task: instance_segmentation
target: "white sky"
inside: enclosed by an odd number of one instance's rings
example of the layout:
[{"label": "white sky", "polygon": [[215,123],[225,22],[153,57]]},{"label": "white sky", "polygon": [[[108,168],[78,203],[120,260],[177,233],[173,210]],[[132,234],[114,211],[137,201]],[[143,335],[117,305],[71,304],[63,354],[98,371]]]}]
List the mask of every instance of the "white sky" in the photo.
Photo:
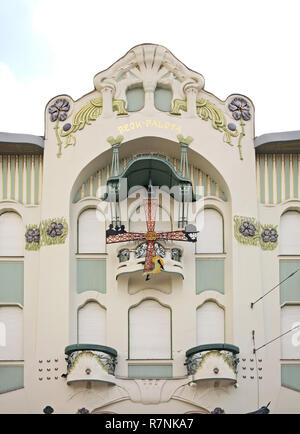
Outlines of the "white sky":
[{"label": "white sky", "polygon": [[300,116],[299,49],[300,35],[298,0],[213,0],[138,0],[0,0],[0,131],[27,133],[44,135],[44,109],[49,99],[61,94],[68,94],[76,99],[93,89],[93,78],[96,73],[105,69],[121,57],[133,46],[146,42],[164,45],[188,67],[202,74],[206,80],[205,89],[223,100],[232,93],[240,93],[252,99],[256,109],[255,135],[279,131],[300,130]]}]

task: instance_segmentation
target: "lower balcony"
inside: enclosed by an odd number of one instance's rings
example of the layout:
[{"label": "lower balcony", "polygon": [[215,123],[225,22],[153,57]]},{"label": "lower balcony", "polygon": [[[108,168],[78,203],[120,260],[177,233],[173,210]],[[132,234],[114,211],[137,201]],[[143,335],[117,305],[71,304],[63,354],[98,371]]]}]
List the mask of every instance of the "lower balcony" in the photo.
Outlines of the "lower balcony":
[{"label": "lower balcony", "polygon": [[65,351],[67,364],[67,384],[83,381],[100,382],[115,384],[115,370],[117,363],[117,351],[112,348],[106,346],[87,344],[78,344],[65,347]]},{"label": "lower balcony", "polygon": [[192,383],[200,382],[207,382],[212,383],[215,385],[226,385],[235,384],[237,380],[237,369],[239,361],[237,354],[239,354],[239,348],[233,345],[225,344],[208,344],[206,345],[202,345],[189,349],[186,353],[186,360],[185,364],[187,367],[187,372],[189,376],[192,376]]}]

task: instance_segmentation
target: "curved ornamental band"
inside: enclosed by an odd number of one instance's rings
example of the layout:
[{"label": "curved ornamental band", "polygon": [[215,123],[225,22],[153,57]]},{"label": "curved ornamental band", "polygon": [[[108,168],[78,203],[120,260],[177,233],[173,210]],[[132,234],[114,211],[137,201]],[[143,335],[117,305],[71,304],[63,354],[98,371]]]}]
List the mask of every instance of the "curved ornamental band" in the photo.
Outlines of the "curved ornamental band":
[{"label": "curved ornamental band", "polygon": [[155,245],[157,240],[196,242],[197,240],[197,231],[195,225],[187,225],[185,230],[158,232],[155,231],[155,220],[158,203],[157,199],[148,198],[144,200],[144,207],[146,219],[147,232],[142,233],[136,232],[126,232],[123,224],[120,229],[118,227],[114,230],[111,224],[109,229],[106,232],[106,243],[108,244],[124,242],[145,240],[147,245],[146,248],[146,253],[143,273],[147,275],[147,280],[149,280],[149,273],[157,274],[162,270],[164,270],[162,257],[157,256]]}]

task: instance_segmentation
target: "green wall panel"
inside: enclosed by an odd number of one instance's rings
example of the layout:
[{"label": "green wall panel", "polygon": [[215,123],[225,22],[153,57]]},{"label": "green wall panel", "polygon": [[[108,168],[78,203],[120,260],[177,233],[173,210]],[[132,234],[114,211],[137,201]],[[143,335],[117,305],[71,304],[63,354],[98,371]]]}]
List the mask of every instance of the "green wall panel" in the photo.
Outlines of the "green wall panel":
[{"label": "green wall panel", "polygon": [[172,376],[172,365],[152,365],[148,364],[150,365],[128,365],[128,377],[131,378],[148,378],[152,379],[165,378],[171,378]]},{"label": "green wall panel", "polygon": [[196,259],[196,294],[200,293],[207,290],[214,290],[224,294],[224,259]]},{"label": "green wall panel", "polygon": [[77,293],[83,293],[81,292],[92,290],[104,293],[106,292],[106,259],[77,259]]},{"label": "green wall panel", "polygon": [[0,366],[0,393],[3,393],[19,389],[24,387],[24,367],[22,366]]},{"label": "green wall panel", "polygon": [[24,298],[23,294],[24,280],[24,266],[23,262],[0,262],[0,303],[19,303],[23,306]]},{"label": "green wall panel", "polygon": [[282,365],[281,368],[281,385],[295,390],[300,391],[300,365]]},{"label": "green wall panel", "polygon": [[[285,302],[292,301],[300,301],[300,271],[280,285],[280,302],[281,304]],[[280,281],[284,280],[288,276],[293,272],[297,270],[300,266],[300,261],[289,261],[281,260],[280,263]]]}]

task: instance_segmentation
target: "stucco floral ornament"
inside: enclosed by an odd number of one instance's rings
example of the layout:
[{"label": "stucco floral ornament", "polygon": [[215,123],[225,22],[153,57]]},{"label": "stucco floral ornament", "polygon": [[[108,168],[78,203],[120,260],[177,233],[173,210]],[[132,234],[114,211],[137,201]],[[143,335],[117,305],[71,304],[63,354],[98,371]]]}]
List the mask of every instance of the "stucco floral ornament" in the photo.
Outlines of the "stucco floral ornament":
[{"label": "stucco floral ornament", "polygon": [[26,242],[25,246],[26,250],[37,250],[40,248],[41,236],[40,231],[40,227],[37,225],[30,225],[26,227],[26,229],[25,238]]},{"label": "stucco floral ornament", "polygon": [[249,121],[251,118],[250,107],[247,101],[243,98],[239,97],[236,97],[229,103],[228,107],[231,112],[232,112],[232,116],[236,121],[240,121],[241,131],[239,136],[238,145],[240,155],[240,159],[243,159],[242,152],[242,147],[241,143],[242,139],[245,135],[244,125],[245,126],[246,125],[244,121]]},{"label": "stucco floral ornament", "polygon": [[277,247],[278,241],[278,236],[277,227],[269,225],[265,225],[261,227],[261,246],[263,250],[273,250]]},{"label": "stucco floral ornament", "polygon": [[62,141],[61,139],[58,131],[59,127],[59,122],[61,121],[62,122],[66,120],[70,109],[70,104],[68,100],[64,98],[59,98],[49,107],[48,111],[50,114],[50,120],[51,122],[55,122],[55,124],[54,128],[57,140],[57,144],[59,148],[59,150],[56,157],[60,157],[62,154],[61,149],[62,145]]}]

